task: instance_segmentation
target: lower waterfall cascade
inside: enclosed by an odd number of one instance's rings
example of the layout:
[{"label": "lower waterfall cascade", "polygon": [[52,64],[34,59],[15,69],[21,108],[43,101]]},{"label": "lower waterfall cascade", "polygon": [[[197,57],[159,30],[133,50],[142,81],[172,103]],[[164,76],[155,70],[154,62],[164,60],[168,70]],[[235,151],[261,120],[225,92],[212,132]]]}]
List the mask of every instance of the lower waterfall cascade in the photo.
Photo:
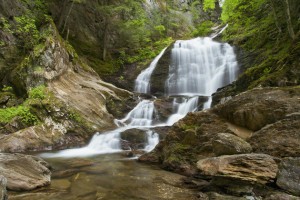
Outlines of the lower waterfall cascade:
[{"label": "lower waterfall cascade", "polygon": [[[164,86],[165,90],[165,97],[173,99],[172,107],[173,111],[166,121],[158,121],[156,118],[155,98],[150,100],[140,99],[139,103],[121,120],[115,120],[115,124],[119,127],[114,130],[95,134],[88,145],[82,148],[62,150],[57,153],[45,153],[40,156],[44,157],[81,157],[90,156],[98,154],[104,154],[122,152],[121,143],[121,133],[131,129],[140,129],[146,132],[148,142],[143,150],[147,152],[153,150],[159,141],[159,135],[152,128],[160,126],[170,126],[184,117],[190,112],[209,108],[212,100],[211,96],[217,89],[230,83],[237,78],[238,70],[238,65],[233,47],[226,43],[221,43],[211,40],[213,38],[205,37],[203,38],[197,38],[189,40],[179,40],[175,42],[171,54],[171,59],[169,67],[169,74]],[[149,94],[151,85],[150,84],[151,75],[156,67],[159,60],[164,54],[167,48],[165,48],[152,62],[148,68],[142,71],[135,81],[135,92],[143,94]],[[205,97],[209,100],[199,109],[198,101],[199,97]]]}]

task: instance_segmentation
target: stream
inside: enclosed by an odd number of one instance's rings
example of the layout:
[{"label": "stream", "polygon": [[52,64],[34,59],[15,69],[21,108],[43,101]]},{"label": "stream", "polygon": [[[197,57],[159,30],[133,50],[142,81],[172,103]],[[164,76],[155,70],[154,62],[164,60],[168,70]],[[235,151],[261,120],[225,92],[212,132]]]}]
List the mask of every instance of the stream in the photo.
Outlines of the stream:
[{"label": "stream", "polygon": [[[216,42],[207,37],[188,40],[180,40],[175,42],[171,51],[171,59],[169,69],[169,75],[165,83],[165,97],[172,99],[172,112],[166,121],[160,121],[157,117],[157,111],[154,103],[157,98],[147,99],[140,99],[139,103],[123,119],[115,120],[116,129],[102,133],[96,133],[87,146],[75,149],[67,149],[62,151],[38,154],[50,163],[54,170],[51,185],[30,193],[11,193],[10,199],[34,200],[41,199],[49,200],[60,199],[64,200],[73,199],[87,200],[102,199],[129,199],[133,200],[138,199],[195,199],[196,191],[184,188],[182,184],[182,176],[162,170],[155,166],[147,165],[136,162],[136,157],[128,158],[124,156],[125,151],[121,144],[122,140],[121,134],[127,130],[138,129],[144,131],[147,138],[145,144],[139,150],[149,152],[155,148],[159,141],[159,134],[152,128],[172,125],[191,112],[210,108],[212,93],[235,80],[237,76],[238,66],[233,48],[229,44]],[[165,48],[153,61],[148,68],[141,72],[135,82],[135,93],[149,94],[151,86],[150,82],[152,73],[166,50]],[[206,97],[208,101],[199,107],[198,101],[199,97]]]}]

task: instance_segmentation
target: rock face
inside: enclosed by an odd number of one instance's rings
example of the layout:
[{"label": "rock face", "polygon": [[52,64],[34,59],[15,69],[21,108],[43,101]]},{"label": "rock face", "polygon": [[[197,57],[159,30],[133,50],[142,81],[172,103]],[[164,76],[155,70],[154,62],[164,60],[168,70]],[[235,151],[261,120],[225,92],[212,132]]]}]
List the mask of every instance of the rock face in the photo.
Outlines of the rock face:
[{"label": "rock face", "polygon": [[[37,100],[28,100],[27,103],[30,107],[30,112],[37,116],[39,121],[38,125],[32,126],[33,124],[25,126],[21,124],[15,119],[5,125],[5,133],[10,133],[0,137],[0,151],[5,152],[20,152],[36,150],[44,150],[65,148],[69,146],[77,146],[85,143],[88,138],[97,131],[114,127],[113,116],[106,110],[106,99],[113,99],[122,101],[123,97],[128,99],[131,93],[118,88],[101,80],[97,74],[89,67],[77,58],[76,52],[61,39],[52,22],[44,26],[44,29],[51,33],[45,40],[43,44],[39,44],[44,47],[40,49],[35,53],[25,58],[24,66],[14,68],[10,74],[14,87],[23,89],[25,94],[32,89],[42,85],[45,85],[45,98]],[[22,86],[17,87],[18,84]]]},{"label": "rock face", "polygon": [[39,187],[45,186],[50,184],[50,179],[51,173],[48,167],[46,162],[41,159],[37,157],[26,155],[18,154],[14,154],[0,153],[0,175],[5,177],[7,180],[7,188],[10,190],[14,190],[18,191],[23,190],[32,190]]},{"label": "rock face", "polygon": [[251,145],[239,137],[236,136],[232,134],[224,133],[219,133],[213,141],[212,143],[214,152],[217,156],[224,155],[240,154],[245,153],[249,153],[253,150],[252,149]]},{"label": "rock face", "polygon": [[210,176],[214,176],[227,178],[231,178],[254,183],[259,183],[264,184],[269,182],[273,182],[276,176],[278,169],[277,165],[271,156],[264,154],[241,154],[239,155],[233,155],[216,157],[199,160],[197,163],[197,167],[202,175]]},{"label": "rock face", "polygon": [[218,114],[229,120],[229,121],[233,123],[250,129],[251,130],[256,131],[268,124],[270,124],[282,119],[288,114],[294,113],[295,111],[300,110],[299,96],[300,96],[300,87],[293,87],[291,88],[285,88],[281,89],[277,88],[271,88],[255,89],[242,93],[222,104],[215,106],[213,110]]},{"label": "rock face", "polygon": [[5,200],[9,199],[7,197],[6,184],[7,186],[7,180],[4,176],[0,175],[0,200]]},{"label": "rock face", "polygon": [[296,157],[298,158],[286,158],[282,160],[279,166],[279,172],[278,170],[277,180],[276,184],[281,188],[290,192],[296,195],[300,196],[300,157]]},{"label": "rock face", "polygon": [[284,119],[280,120],[275,123],[268,125],[260,130],[254,133],[252,137],[247,141],[252,145],[254,152],[266,153],[267,154],[278,157],[296,157],[300,155],[300,131],[299,133],[300,127],[300,112],[294,113],[286,116]]}]

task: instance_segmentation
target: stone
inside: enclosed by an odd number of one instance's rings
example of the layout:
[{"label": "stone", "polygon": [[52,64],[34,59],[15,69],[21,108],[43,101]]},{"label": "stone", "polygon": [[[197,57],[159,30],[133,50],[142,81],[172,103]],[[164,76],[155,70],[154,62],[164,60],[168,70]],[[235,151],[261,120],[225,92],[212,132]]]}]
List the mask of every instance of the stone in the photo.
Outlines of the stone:
[{"label": "stone", "polygon": [[218,133],[216,137],[212,142],[213,149],[214,153],[218,156],[223,155],[228,155],[237,154],[250,153],[252,152],[252,148],[251,145],[239,137],[236,136],[232,134],[226,133]]},{"label": "stone", "polygon": [[135,149],[143,149],[146,145],[148,141],[148,136],[147,138],[146,130],[138,129],[129,129],[121,133],[120,137],[123,141],[122,140],[121,145],[124,150]]},{"label": "stone", "polygon": [[51,173],[46,162],[40,158],[33,156],[20,154],[16,154],[0,153],[0,175],[5,177],[7,180],[7,189],[12,190],[18,191],[27,190],[31,190],[35,189],[39,187],[45,186],[50,184]]},{"label": "stone", "polygon": [[244,92],[238,95],[224,103],[216,105],[213,109],[213,111],[231,122],[237,125],[245,127],[251,130],[256,131],[262,128],[268,124],[270,124],[282,119],[284,119],[286,115],[293,113],[298,110],[300,110],[300,105],[299,101],[300,93],[300,87],[291,87],[289,88],[259,88]]},{"label": "stone", "polygon": [[241,154],[237,155],[227,155],[223,156],[204,159],[197,161],[197,167],[199,170],[201,175],[216,177],[232,178],[235,179],[252,183],[256,183],[265,184],[270,182],[274,182],[278,168],[277,164],[271,156],[264,154]]},{"label": "stone", "polygon": [[184,118],[171,127],[168,132],[165,139],[158,144],[153,151],[144,155],[139,158],[139,161],[152,163],[154,162],[162,164],[163,168],[169,170],[177,172],[182,174],[189,175],[196,173],[196,163],[199,159],[216,156],[214,152],[212,143],[215,137],[219,133],[233,133],[228,127],[227,122],[210,111],[202,111],[200,112],[190,113]]},{"label": "stone", "polygon": [[300,116],[300,112],[296,113],[293,113],[286,116],[285,119],[280,120],[275,123],[266,126],[260,130],[254,133],[248,140],[252,147],[254,152],[259,153],[263,153],[271,155],[277,157],[296,157],[300,155]]},{"label": "stone", "polygon": [[208,192],[209,199],[212,200],[247,200],[247,198],[245,197],[239,197],[227,195],[221,194],[219,194],[215,192],[210,192],[209,194]]},{"label": "stone", "polygon": [[281,162],[279,166],[279,170],[277,176],[277,180],[276,184],[281,188],[292,193],[292,194],[299,195],[300,197],[300,157],[295,157],[297,158],[288,157],[290,158],[284,158]]},{"label": "stone", "polygon": [[8,199],[7,194],[6,186],[7,184],[7,180],[4,176],[0,175],[0,200],[6,200]]}]

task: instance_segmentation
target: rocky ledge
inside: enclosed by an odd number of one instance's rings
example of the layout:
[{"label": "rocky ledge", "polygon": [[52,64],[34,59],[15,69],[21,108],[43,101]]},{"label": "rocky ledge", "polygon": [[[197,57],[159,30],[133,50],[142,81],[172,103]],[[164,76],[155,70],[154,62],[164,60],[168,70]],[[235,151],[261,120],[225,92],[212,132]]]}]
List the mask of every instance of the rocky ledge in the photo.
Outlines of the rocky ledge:
[{"label": "rocky ledge", "polygon": [[165,169],[190,176],[193,181],[201,179],[209,180],[207,184],[198,187],[201,192],[200,196],[204,199],[255,199],[298,199],[300,184],[299,174],[300,170],[299,159],[300,151],[299,147],[300,141],[300,119],[299,115],[300,105],[300,87],[273,88],[258,88],[240,94],[234,97],[227,97],[212,109],[189,114],[173,126],[167,133],[165,140],[161,141],[153,151],[140,157],[139,161],[145,162],[158,163]]}]

